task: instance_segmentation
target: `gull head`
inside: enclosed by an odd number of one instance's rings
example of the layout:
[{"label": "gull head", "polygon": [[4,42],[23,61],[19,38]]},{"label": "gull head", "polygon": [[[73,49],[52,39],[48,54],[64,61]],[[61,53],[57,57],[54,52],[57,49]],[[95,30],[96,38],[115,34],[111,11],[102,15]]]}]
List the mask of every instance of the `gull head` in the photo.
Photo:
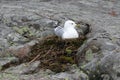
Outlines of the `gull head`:
[{"label": "gull head", "polygon": [[76,24],[75,22],[71,20],[67,20],[64,25],[64,28],[75,28]]}]

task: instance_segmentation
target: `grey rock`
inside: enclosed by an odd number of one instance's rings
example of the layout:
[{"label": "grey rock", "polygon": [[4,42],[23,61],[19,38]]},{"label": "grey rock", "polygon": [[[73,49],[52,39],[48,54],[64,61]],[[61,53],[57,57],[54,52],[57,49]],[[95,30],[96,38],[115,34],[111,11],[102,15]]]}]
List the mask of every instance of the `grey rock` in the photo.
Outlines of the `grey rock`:
[{"label": "grey rock", "polygon": [[41,25],[41,26],[50,28],[54,28],[58,25],[58,21],[53,20],[49,19],[41,19],[40,23]]},{"label": "grey rock", "polygon": [[38,30],[43,30],[44,28],[44,31],[47,27],[48,29],[56,27],[58,25],[58,21],[57,20],[53,20],[45,18],[40,18],[42,19],[30,20],[30,22],[27,22],[28,25],[36,29],[36,30],[40,29]]},{"label": "grey rock", "polygon": [[[17,15],[10,15],[13,13],[7,14],[5,12],[5,14],[1,16],[1,19],[2,23],[6,26],[5,29],[1,27],[1,31],[2,30],[0,33],[1,33],[1,38],[3,39],[7,39],[7,41],[5,43],[6,46],[3,48],[8,48],[10,46],[18,46],[22,44],[24,44],[31,40],[38,38],[39,38],[43,35],[41,34],[45,35],[41,32],[48,30],[57,26],[58,25],[58,21],[57,20],[53,20],[46,18],[41,18],[41,17],[37,15],[33,15],[32,13],[32,15],[28,13],[29,14],[24,14],[24,12],[21,12],[25,15],[15,14]],[[16,6],[10,7],[12,6],[6,6],[7,5],[3,6],[3,8],[7,8],[9,7],[9,11],[10,10],[13,8],[18,9],[18,10],[22,8],[19,5],[18,7]],[[3,43],[2,41],[1,45]],[[1,26],[2,26],[2,24],[0,25]]]},{"label": "grey rock", "polygon": [[24,63],[15,67],[11,67],[5,70],[5,72],[9,73],[22,74],[30,74],[36,72],[36,71],[38,68],[40,64],[40,61],[35,61],[35,62],[28,64],[30,63]]},{"label": "grey rock", "polygon": [[38,40],[33,40],[29,42],[28,41],[27,45],[32,46],[36,44],[37,42],[38,44]]},{"label": "grey rock", "polygon": [[[86,52],[85,48],[87,49],[92,48],[94,54],[95,53],[100,53],[103,55],[100,57],[92,60],[85,65],[90,67],[87,68],[94,71],[95,71],[98,64],[98,62],[100,66],[100,70],[103,71],[103,70],[109,73],[110,74],[107,74],[99,75],[105,79],[109,76],[113,78],[113,80],[119,80],[119,61],[118,63],[119,50],[115,50],[118,49],[120,40],[119,42],[120,35],[119,37],[120,31],[120,17],[119,13],[120,1],[118,0],[112,0],[114,1],[108,0],[100,0],[102,1],[96,0],[47,0],[1,0],[0,3],[0,51],[2,52],[6,49],[11,46],[11,44],[15,43],[17,43],[13,45],[22,45],[26,43],[27,43],[26,38],[28,39],[28,42],[37,38],[45,37],[50,34],[52,34],[51,30],[57,25],[58,25],[58,21],[62,22],[64,24],[65,20],[72,19],[76,21],[84,21],[91,24],[91,29],[92,27],[91,33],[87,35],[88,37],[87,43],[84,44],[79,48],[78,53],[78,58],[82,54]],[[47,80],[61,80],[57,78],[53,79],[50,76],[45,78],[38,75],[35,77],[36,75],[31,76],[27,75],[27,78],[24,74],[23,76],[26,77],[25,80],[35,79],[36,80],[42,79]],[[17,35],[15,35],[16,31],[12,28],[17,25],[18,30],[26,26],[29,28],[29,31],[22,31],[23,33],[21,34],[17,32]],[[81,32],[80,33],[84,34],[84,30],[88,29],[84,27],[81,27],[82,30],[77,30]],[[94,45],[98,48],[94,49],[89,46],[90,43],[94,43]],[[3,77],[1,78],[0,79],[3,80],[9,79],[4,77],[7,75],[3,73]],[[8,39],[12,39],[11,41],[14,43],[9,44],[10,40]],[[90,41],[88,40],[93,37],[96,37]],[[10,37],[7,36],[10,34],[14,35]],[[17,76],[16,80],[21,78]],[[78,77],[79,75],[76,74],[74,75]],[[70,74],[70,76],[73,76],[74,74]],[[14,80],[12,77],[10,80]],[[107,68],[104,66],[107,65]],[[117,51],[114,53],[112,52]],[[96,33],[97,37],[95,35]],[[31,33],[33,34],[28,34]],[[16,74],[12,75],[13,76]]]},{"label": "grey rock", "polygon": [[[115,80],[119,77],[117,77],[117,73],[113,68],[114,65],[117,65],[118,67],[119,62],[115,62],[120,60],[117,58],[115,58],[115,55],[118,56],[119,56],[119,50],[117,51],[116,49],[118,48],[119,49],[117,45],[113,43],[112,42],[109,38],[110,37],[106,35],[102,35],[106,32],[102,33],[104,32],[101,33],[97,32],[99,34],[93,34],[94,36],[86,41],[78,50],[78,53],[77,53],[79,61],[78,60],[80,67],[84,67],[83,68],[83,69],[88,70],[88,74],[91,80],[92,79],[98,79],[98,77],[102,79],[106,79],[107,78],[109,80],[109,79],[111,80],[111,79]],[[96,53],[98,54],[94,57],[93,58],[92,60],[82,66],[81,66],[82,64],[80,57],[80,55],[85,54],[85,51],[90,48],[92,49],[90,50],[95,50],[90,47],[94,45],[97,46],[99,48]],[[116,54],[114,55],[112,54]],[[117,70],[119,70],[118,68]]]},{"label": "grey rock", "polygon": [[[38,44],[38,40],[33,40],[23,45],[15,46],[8,47],[10,48],[7,50],[9,54],[13,55],[19,58],[20,59],[28,56],[29,54],[30,56],[31,47],[35,45],[37,42]],[[24,61],[24,60],[23,59],[23,61]]]},{"label": "grey rock", "polygon": [[118,46],[120,46],[120,40],[117,41]]},{"label": "grey rock", "polygon": [[29,40],[18,33],[14,32],[7,35],[7,41],[9,44],[9,46],[14,46],[12,45],[16,46],[15,45],[17,46],[21,44],[24,44],[29,41]]},{"label": "grey rock", "polygon": [[65,80],[63,79],[74,80],[89,80],[89,77],[83,72],[78,69],[75,69],[75,70],[68,73],[64,72],[51,76],[54,78],[62,79]]},{"label": "grey rock", "polygon": [[4,66],[8,65],[8,67],[10,63],[18,62],[20,60],[18,58],[12,57],[2,57],[4,58],[0,58],[0,70],[5,69],[3,68],[7,68]]},{"label": "grey rock", "polygon": [[54,36],[55,34],[54,35],[54,30],[46,30],[48,31],[43,31],[41,34],[43,39],[44,38],[50,36]]},{"label": "grey rock", "polygon": [[[102,77],[107,78],[104,76],[107,76],[108,80],[112,80],[111,79],[115,80],[119,78],[117,75],[119,72],[119,60],[120,62],[119,57],[119,53],[112,52],[110,53],[109,54],[104,56],[105,57],[101,57],[94,59],[90,62],[84,66],[85,71],[86,70],[87,70],[91,71],[89,73],[91,74],[91,72],[94,72],[93,76],[94,75],[103,73],[102,74],[104,75],[99,75],[99,77],[104,78]],[[89,75],[91,76],[93,75]]]},{"label": "grey rock", "polygon": [[114,44],[109,42],[105,42],[105,44],[103,41],[103,46],[100,48],[103,50],[107,50],[111,51],[115,50],[117,45]]},{"label": "grey rock", "polygon": [[[13,74],[3,73],[4,72],[0,73],[0,79],[3,80],[15,80],[13,79],[18,80],[19,80],[19,75],[17,74]],[[8,79],[8,77],[9,77],[9,78]]]},{"label": "grey rock", "polygon": [[79,22],[78,20],[77,24],[78,24],[77,30],[80,35],[85,35],[91,31],[91,25],[85,21],[83,22]]},{"label": "grey rock", "polygon": [[[85,55],[85,59],[88,60],[90,59],[91,60],[93,57],[94,59],[94,54],[97,54],[95,53],[99,54],[101,51],[101,46],[103,45],[100,43],[104,41],[102,40],[98,40],[94,39],[97,37],[94,37],[90,38],[83,43],[83,46],[82,44],[80,48],[79,46],[76,56],[77,54],[78,63],[79,65],[83,65],[81,64],[85,62],[81,60],[81,56],[84,55]],[[88,57],[89,59],[87,59]],[[89,54],[90,54],[90,55],[89,56]],[[87,57],[87,55],[88,55],[88,56]],[[91,58],[90,57],[91,55]]]}]

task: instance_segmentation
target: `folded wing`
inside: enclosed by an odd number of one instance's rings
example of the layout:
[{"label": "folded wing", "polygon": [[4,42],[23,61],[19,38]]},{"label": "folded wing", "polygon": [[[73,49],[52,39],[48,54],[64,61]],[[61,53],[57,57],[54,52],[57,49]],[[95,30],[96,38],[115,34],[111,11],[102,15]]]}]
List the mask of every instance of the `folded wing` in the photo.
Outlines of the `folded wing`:
[{"label": "folded wing", "polygon": [[54,31],[57,36],[62,37],[62,36],[64,32],[62,27],[60,26],[59,26],[55,28]]}]

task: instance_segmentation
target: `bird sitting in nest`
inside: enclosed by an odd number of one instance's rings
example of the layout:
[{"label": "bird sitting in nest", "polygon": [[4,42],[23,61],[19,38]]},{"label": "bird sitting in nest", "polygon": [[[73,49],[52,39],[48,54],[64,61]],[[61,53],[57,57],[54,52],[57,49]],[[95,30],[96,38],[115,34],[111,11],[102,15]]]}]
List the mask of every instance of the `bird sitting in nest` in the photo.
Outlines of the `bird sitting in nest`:
[{"label": "bird sitting in nest", "polygon": [[78,25],[73,21],[71,20],[67,20],[64,25],[64,27],[59,26],[54,29],[54,31],[57,36],[62,38],[63,40],[68,39],[74,39],[79,38],[79,35],[76,29],[74,28]]}]

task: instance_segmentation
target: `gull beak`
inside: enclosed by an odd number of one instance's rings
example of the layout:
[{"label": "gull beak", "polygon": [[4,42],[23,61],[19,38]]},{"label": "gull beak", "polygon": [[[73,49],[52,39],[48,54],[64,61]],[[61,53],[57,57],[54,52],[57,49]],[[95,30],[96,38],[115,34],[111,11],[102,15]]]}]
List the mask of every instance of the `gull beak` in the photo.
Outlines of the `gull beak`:
[{"label": "gull beak", "polygon": [[80,28],[80,24],[76,24],[76,27]]}]

